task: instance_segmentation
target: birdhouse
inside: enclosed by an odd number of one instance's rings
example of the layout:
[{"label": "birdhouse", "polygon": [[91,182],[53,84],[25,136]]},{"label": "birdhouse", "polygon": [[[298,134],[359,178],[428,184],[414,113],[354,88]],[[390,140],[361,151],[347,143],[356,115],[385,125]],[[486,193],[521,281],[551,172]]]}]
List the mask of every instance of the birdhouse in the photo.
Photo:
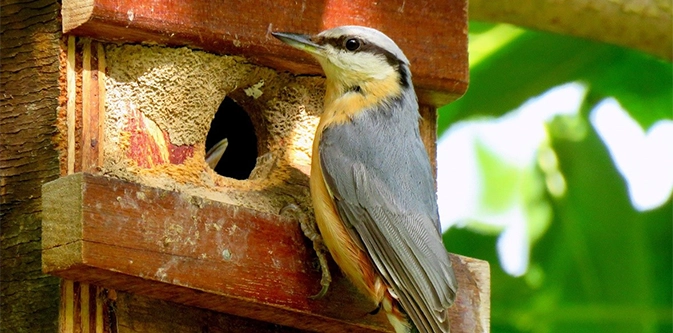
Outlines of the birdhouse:
[{"label": "birdhouse", "polygon": [[[58,116],[61,178],[43,186],[43,271],[62,277],[61,329],[65,332],[121,332],[123,326],[137,332],[298,332],[391,332],[384,313],[370,314],[375,310],[341,274],[319,241],[305,237],[302,228],[310,228],[313,217],[308,185],[313,135],[323,108],[324,80],[316,60],[271,38],[270,31],[313,33],[341,25],[362,25],[376,28],[395,40],[409,58],[422,116],[420,131],[434,164],[437,108],[462,96],[468,85],[466,1],[338,1],[320,2],[270,1],[62,0],[63,37],[60,56],[61,94]],[[450,310],[452,332],[485,332],[489,330],[489,270],[486,262],[451,254],[460,287],[455,305]],[[207,151],[226,138],[229,143],[219,162],[207,163]],[[311,298],[331,278],[329,290],[323,298]],[[290,205],[298,208],[299,214],[280,213]]]}]

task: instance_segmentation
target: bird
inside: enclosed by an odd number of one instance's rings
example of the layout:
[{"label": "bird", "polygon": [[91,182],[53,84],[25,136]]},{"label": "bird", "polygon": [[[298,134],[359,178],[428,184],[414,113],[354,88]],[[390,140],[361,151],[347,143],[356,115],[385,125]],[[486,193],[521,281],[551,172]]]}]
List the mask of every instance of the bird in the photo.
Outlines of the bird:
[{"label": "bird", "polygon": [[318,228],[329,253],[347,278],[379,308],[383,310],[396,333],[425,332],[450,332],[448,308],[453,304],[457,289],[457,283],[451,262],[442,240],[432,167],[419,131],[420,116],[418,103],[411,79],[410,62],[394,41],[378,30],[362,26],[340,26],[312,35],[272,31],[273,36],[292,47],[305,51],[317,59],[325,74],[324,108],[315,133],[309,182],[312,202]]},{"label": "bird", "polygon": [[228,146],[228,138],[222,139],[214,145],[206,152],[205,159],[206,162],[211,169],[215,169],[222,158]]}]

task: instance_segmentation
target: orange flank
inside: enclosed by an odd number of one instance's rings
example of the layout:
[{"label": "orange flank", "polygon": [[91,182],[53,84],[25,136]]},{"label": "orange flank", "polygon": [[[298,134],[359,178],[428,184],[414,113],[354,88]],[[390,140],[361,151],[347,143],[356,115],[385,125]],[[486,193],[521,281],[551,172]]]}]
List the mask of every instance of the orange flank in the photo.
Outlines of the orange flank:
[{"label": "orange flank", "polygon": [[311,168],[310,186],[317,224],[324,241],[333,258],[343,272],[357,288],[377,305],[381,302],[386,288],[374,269],[373,265],[366,252],[354,240],[337,213],[333,199],[326,185],[320,164],[318,144],[323,130],[318,130],[313,147],[313,160]]}]

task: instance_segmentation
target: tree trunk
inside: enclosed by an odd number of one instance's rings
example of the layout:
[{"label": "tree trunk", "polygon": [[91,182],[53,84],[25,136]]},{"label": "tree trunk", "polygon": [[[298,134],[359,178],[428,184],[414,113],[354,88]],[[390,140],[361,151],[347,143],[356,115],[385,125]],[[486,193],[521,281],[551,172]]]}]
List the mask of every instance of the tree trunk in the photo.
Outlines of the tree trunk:
[{"label": "tree trunk", "polygon": [[59,53],[60,23],[58,19],[59,5],[55,0],[29,1],[3,0],[1,11],[2,26],[0,30],[0,59],[2,66],[0,77],[1,90],[0,99],[0,250],[1,256],[0,289],[0,332],[57,332],[58,325],[59,279],[42,274],[41,266],[41,184],[58,177],[58,156],[53,144],[52,138],[56,132],[56,114],[58,103]]}]

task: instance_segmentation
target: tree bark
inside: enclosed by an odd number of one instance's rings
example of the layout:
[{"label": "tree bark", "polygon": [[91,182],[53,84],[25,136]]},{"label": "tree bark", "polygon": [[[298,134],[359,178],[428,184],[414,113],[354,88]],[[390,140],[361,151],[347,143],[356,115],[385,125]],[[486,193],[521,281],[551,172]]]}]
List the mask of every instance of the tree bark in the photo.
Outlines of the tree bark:
[{"label": "tree bark", "polygon": [[58,19],[59,3],[52,0],[25,1],[3,0],[1,8],[0,49],[1,74],[0,115],[0,216],[1,225],[0,244],[1,263],[0,280],[0,332],[57,332],[58,325],[59,279],[43,274],[41,267],[41,184],[58,177],[58,156],[53,144],[52,138],[56,132],[56,114],[58,103],[59,53],[60,23]]},{"label": "tree bark", "polygon": [[672,17],[673,5],[670,0],[646,0],[642,1],[628,0],[530,0],[526,1],[506,0],[497,1],[485,0],[469,0],[469,16],[471,20],[508,23],[533,29],[586,38],[640,50],[669,61],[673,60],[673,32]]}]

